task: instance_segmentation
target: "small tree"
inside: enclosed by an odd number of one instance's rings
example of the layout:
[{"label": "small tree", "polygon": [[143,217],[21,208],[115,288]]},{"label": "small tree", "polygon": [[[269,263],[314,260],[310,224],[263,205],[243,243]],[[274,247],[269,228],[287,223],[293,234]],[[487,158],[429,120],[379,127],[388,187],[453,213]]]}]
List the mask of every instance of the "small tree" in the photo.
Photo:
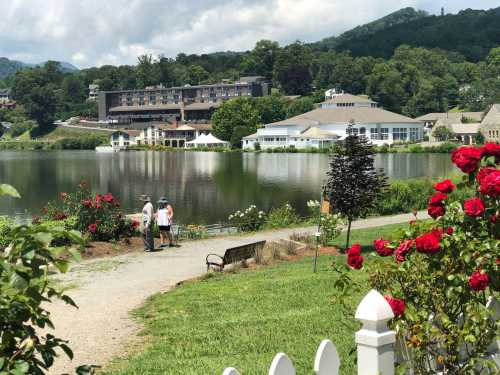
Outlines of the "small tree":
[{"label": "small tree", "polygon": [[373,148],[365,137],[354,135],[352,131],[354,123],[351,119],[347,130],[348,134],[346,140],[336,146],[330,158],[330,169],[327,173],[328,180],[325,186],[325,192],[329,198],[331,210],[344,216],[347,220],[348,224],[346,247],[349,248],[350,231],[352,221],[365,216],[375,205],[387,185],[386,178],[382,172],[375,169],[373,157],[374,153]]},{"label": "small tree", "polygon": [[453,135],[452,131],[447,128],[443,126],[439,126],[433,130],[433,136],[439,140],[440,141],[446,141],[452,138],[454,136]]},{"label": "small tree", "polygon": [[475,140],[476,144],[477,144],[481,145],[485,143],[485,138],[481,131],[478,131],[475,136]]}]

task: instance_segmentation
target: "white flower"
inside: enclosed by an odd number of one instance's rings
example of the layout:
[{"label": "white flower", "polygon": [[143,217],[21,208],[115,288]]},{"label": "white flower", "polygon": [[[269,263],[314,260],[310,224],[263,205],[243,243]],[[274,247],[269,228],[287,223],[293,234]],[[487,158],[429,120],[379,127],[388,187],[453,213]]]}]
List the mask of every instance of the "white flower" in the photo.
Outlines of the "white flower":
[{"label": "white flower", "polygon": [[244,214],[242,213],[241,212],[240,217],[244,217]]}]

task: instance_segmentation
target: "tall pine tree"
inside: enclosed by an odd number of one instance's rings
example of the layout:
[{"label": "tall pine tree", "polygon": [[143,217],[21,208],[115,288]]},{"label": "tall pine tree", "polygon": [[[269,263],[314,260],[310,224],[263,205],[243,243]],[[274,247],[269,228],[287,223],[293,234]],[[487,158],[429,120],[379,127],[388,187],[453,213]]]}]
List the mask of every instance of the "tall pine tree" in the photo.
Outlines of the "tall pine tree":
[{"label": "tall pine tree", "polygon": [[328,179],[325,187],[325,193],[329,198],[331,211],[343,215],[348,222],[346,250],[349,246],[351,225],[352,221],[366,216],[380,198],[387,185],[387,179],[381,170],[376,170],[374,163],[374,153],[373,148],[364,135],[358,136],[354,131],[354,121],[351,119],[347,131],[348,135],[344,141],[338,143],[330,157],[330,168],[327,173]]}]

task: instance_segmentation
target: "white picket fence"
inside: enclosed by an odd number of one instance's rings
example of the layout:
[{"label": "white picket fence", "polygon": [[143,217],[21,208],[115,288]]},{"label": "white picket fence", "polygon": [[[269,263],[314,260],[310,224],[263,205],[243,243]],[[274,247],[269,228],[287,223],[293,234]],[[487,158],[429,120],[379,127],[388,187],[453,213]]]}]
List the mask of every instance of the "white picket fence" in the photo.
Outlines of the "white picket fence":
[{"label": "white picket fence", "polygon": [[[395,370],[394,357],[394,345],[396,338],[395,332],[388,329],[387,322],[394,317],[391,307],[379,292],[372,290],[363,298],[356,311],[355,318],[362,322],[362,328],[355,335],[355,341],[357,345],[358,375],[393,375]],[[339,375],[340,361],[335,345],[329,340],[323,340],[318,348],[314,362],[314,370],[317,375]],[[296,371],[291,360],[285,353],[278,353],[272,362],[268,374],[272,375],[295,375]],[[241,375],[235,368],[229,367],[224,370],[223,375]]]},{"label": "white picket fence", "polygon": [[[388,329],[387,322],[394,317],[391,307],[380,293],[372,289],[363,299],[356,310],[355,318],[362,322],[362,328],[355,335],[355,341],[357,345],[357,359],[358,375],[394,375],[395,369],[395,354],[394,350],[396,338],[395,332]],[[323,340],[317,351],[314,362],[314,372],[318,375],[339,375],[340,359],[335,346],[330,340]],[[296,371],[290,358],[284,353],[279,353],[274,357],[267,375],[295,375]],[[490,358],[495,360],[500,367],[499,339],[495,339],[489,348]],[[500,320],[500,305],[495,299],[490,299],[488,306],[493,312],[493,319]],[[234,367],[224,369],[223,375],[241,375]]]}]

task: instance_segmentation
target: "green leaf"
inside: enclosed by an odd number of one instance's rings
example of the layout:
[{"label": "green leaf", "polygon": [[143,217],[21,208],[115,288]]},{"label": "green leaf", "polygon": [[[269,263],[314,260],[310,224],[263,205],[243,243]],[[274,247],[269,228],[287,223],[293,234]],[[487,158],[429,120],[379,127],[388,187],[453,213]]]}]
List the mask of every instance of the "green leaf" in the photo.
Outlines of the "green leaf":
[{"label": "green leaf", "polygon": [[54,264],[61,273],[66,273],[69,268],[69,262],[64,260],[56,260],[55,259]]},{"label": "green leaf", "polygon": [[5,195],[10,196],[16,198],[21,198],[20,194],[18,192],[15,188],[10,185],[4,184],[0,184],[0,196]]},{"label": "green leaf", "polygon": [[78,262],[81,260],[81,255],[79,250],[75,248],[69,248],[68,251],[71,255],[74,260]]},{"label": "green leaf", "polygon": [[24,278],[15,272],[11,274],[9,281],[10,285],[19,290],[21,290],[25,289],[28,285],[28,281]]},{"label": "green leaf", "polygon": [[53,239],[53,238],[52,234],[45,232],[39,232],[34,235],[35,240],[42,243],[44,246],[45,247],[49,246]]}]

